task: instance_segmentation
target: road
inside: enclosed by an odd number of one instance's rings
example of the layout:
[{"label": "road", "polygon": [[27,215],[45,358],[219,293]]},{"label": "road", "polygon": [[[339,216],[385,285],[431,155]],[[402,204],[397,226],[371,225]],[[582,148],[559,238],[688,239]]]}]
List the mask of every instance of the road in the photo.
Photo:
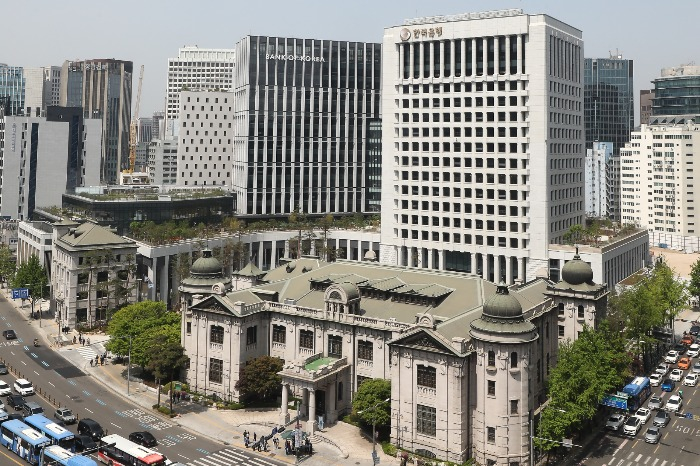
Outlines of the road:
[{"label": "road", "polygon": [[[170,460],[196,466],[244,465],[249,466],[275,466],[286,464],[254,456],[245,451],[213,441],[196,433],[190,432],[165,418],[154,414],[114,393],[50,348],[45,346],[33,347],[33,339],[41,337],[31,324],[16,312],[10,303],[0,296],[0,329],[14,329],[19,339],[7,341],[0,337],[0,356],[14,372],[0,378],[11,386],[19,374],[34,384],[36,390],[48,394],[48,398],[38,394],[27,397],[27,401],[36,401],[44,407],[47,417],[52,417],[55,409],[48,401],[49,397],[64,406],[73,410],[81,419],[89,417],[99,422],[106,432],[127,437],[130,432],[147,430],[154,434],[160,444],[155,449],[164,454]],[[2,449],[0,463],[5,464],[11,459],[13,463],[25,464],[6,450]],[[93,354],[89,348],[79,348],[75,351],[84,352],[85,362]],[[75,433],[76,424],[67,427]],[[10,413],[12,408],[5,406]]]}]

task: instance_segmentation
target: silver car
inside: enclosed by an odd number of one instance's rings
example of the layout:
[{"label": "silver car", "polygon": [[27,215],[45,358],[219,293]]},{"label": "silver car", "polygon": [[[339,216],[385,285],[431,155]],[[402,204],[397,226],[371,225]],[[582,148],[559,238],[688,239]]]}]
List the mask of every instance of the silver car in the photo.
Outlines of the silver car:
[{"label": "silver car", "polygon": [[692,369],[692,373],[700,373],[700,362],[697,362],[693,364]]},{"label": "silver car", "polygon": [[608,419],[606,423],[606,428],[611,430],[618,431],[623,424],[624,424],[627,419],[625,415],[621,414],[612,414]]},{"label": "silver car", "polygon": [[657,396],[652,396],[648,404],[648,408],[651,410],[658,410],[662,408],[663,406],[663,400],[661,397]]},{"label": "silver car", "polygon": [[651,427],[647,429],[647,430],[644,437],[645,442],[655,444],[659,442],[661,437],[661,431],[659,427]]},{"label": "silver car", "polygon": [[659,410],[653,419],[652,425],[656,427],[664,427],[668,425],[670,421],[671,417],[669,413],[664,410]]}]

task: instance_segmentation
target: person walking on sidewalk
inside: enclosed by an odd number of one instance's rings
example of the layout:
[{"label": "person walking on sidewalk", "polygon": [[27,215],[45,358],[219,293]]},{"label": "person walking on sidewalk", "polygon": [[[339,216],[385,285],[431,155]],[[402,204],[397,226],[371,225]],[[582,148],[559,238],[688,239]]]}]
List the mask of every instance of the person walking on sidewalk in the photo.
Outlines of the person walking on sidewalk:
[{"label": "person walking on sidewalk", "polygon": [[87,344],[89,347],[90,343],[90,340],[88,336],[87,340]]}]

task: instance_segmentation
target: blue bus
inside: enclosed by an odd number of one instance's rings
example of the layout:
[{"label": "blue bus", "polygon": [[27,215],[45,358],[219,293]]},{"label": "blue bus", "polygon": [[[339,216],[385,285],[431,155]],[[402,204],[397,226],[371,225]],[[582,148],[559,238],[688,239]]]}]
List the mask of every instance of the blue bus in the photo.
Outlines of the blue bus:
[{"label": "blue bus", "polygon": [[51,441],[46,437],[19,420],[11,420],[3,422],[0,426],[0,444],[11,450],[16,454],[30,463],[36,465],[40,462],[41,453],[43,448],[50,445]]},{"label": "blue bus", "polygon": [[43,449],[39,466],[52,466],[56,465],[65,466],[97,466],[97,462],[85,456],[75,454],[57,445],[50,445]]},{"label": "blue bus", "polygon": [[35,414],[24,418],[24,423],[41,432],[50,439],[52,445],[58,445],[63,448],[72,452],[75,450],[75,438],[74,434],[56,423],[52,420],[47,418],[41,414]]},{"label": "blue bus", "polygon": [[603,397],[601,404],[629,412],[633,412],[643,405],[651,393],[651,387],[649,378],[645,377],[636,377],[620,391],[615,394],[609,394]]}]

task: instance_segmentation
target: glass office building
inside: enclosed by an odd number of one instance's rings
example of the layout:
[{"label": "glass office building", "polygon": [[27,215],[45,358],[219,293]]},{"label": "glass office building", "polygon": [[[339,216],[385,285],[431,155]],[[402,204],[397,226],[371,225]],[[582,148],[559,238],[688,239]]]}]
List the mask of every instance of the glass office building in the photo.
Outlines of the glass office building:
[{"label": "glass office building", "polygon": [[0,107],[4,107],[5,115],[24,115],[25,80],[22,67],[12,66],[0,63]]},{"label": "glass office building", "polygon": [[[653,118],[657,116],[682,116],[695,119],[697,122],[700,117],[700,66],[690,65],[683,65],[676,67],[662,69],[661,76],[653,81],[655,86],[652,107],[652,117],[650,123],[663,124],[671,121],[663,118]],[[676,118],[674,122],[682,122],[681,119]]]},{"label": "glass office building", "polygon": [[239,214],[259,216],[288,214],[296,209],[309,214],[336,214],[362,212],[367,209],[367,157],[371,123],[379,118],[380,98],[381,44],[356,42],[257,36],[247,36],[236,44],[236,68],[234,76],[235,105],[234,126],[233,189],[236,194]]}]

